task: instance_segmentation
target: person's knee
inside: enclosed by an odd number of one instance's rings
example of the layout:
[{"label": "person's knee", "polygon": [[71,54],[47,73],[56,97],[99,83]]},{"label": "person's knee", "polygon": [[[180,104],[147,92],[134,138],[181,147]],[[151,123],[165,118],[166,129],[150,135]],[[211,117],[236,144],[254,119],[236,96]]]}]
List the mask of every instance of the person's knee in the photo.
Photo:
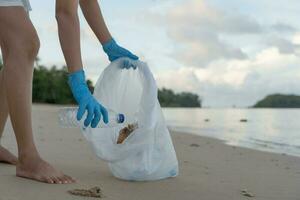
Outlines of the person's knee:
[{"label": "person's knee", "polygon": [[23,37],[21,42],[24,49],[23,51],[28,57],[28,59],[33,60],[35,59],[38,53],[40,46],[40,42],[38,37],[35,31],[33,33],[29,33],[23,36]]},{"label": "person's knee", "polygon": [[11,41],[7,41],[6,45],[8,46],[8,56],[9,56],[20,59],[24,59],[29,61],[33,61],[36,57],[38,53],[40,46],[40,44],[39,39],[35,31],[30,32],[22,33],[21,33],[15,36],[15,38]]}]

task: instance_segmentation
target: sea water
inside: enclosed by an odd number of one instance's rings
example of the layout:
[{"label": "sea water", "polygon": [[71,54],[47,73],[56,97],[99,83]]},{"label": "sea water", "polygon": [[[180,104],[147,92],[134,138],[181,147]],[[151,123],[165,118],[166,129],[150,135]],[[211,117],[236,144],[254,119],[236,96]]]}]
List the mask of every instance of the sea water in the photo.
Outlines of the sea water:
[{"label": "sea water", "polygon": [[299,121],[300,117],[300,109],[252,109],[248,108],[242,109],[234,108],[230,109],[190,108],[164,108],[163,111],[168,125],[171,130],[175,130],[187,133],[191,133],[220,139],[231,145],[240,146],[254,149],[279,153],[285,153],[291,155],[300,156],[300,125]]}]

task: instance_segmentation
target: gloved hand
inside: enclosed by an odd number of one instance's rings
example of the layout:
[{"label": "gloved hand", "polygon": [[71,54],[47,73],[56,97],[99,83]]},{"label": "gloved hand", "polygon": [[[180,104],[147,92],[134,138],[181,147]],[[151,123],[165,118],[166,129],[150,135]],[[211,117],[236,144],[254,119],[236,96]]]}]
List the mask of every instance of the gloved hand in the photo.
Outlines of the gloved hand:
[{"label": "gloved hand", "polygon": [[86,110],[87,110],[87,117],[84,122],[84,124],[87,128],[91,123],[91,127],[94,128],[97,126],[101,119],[102,114],[104,123],[108,123],[108,113],[106,109],[94,98],[89,90],[85,80],[85,74],[83,70],[81,70],[73,73],[69,74],[68,81],[68,83],[71,89],[73,95],[78,104],[79,104],[79,108],[77,114],[77,120],[81,120]]},{"label": "gloved hand", "polygon": [[123,68],[124,68],[128,69],[132,67],[132,68],[136,69],[136,65],[130,59],[134,60],[138,60],[139,58],[135,55],[131,53],[131,52],[124,48],[119,46],[114,39],[112,39],[104,44],[103,43],[103,48],[104,52],[108,55],[108,57],[111,62],[119,58],[124,57],[131,58],[127,60],[124,60],[123,64]]}]

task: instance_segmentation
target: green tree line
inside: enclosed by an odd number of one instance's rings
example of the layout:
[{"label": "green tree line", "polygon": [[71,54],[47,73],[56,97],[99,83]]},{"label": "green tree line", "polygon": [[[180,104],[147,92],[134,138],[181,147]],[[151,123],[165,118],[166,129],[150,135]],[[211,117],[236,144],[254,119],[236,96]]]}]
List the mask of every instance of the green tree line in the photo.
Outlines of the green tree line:
[{"label": "green tree line", "polygon": [[197,94],[195,94],[188,92],[175,93],[170,89],[163,88],[158,90],[158,98],[160,103],[162,107],[201,107],[201,100]]},{"label": "green tree line", "polygon": [[67,82],[68,78],[68,74],[66,69],[64,66],[62,69],[58,69],[54,66],[49,69],[44,66],[38,66],[38,67],[34,69],[33,84],[33,89],[32,96],[33,102],[43,103],[60,104],[71,104],[75,103],[74,99],[73,98]]},{"label": "green tree line", "polygon": [[266,96],[264,99],[263,99],[257,102],[253,107],[256,108],[300,108],[300,96],[294,95],[275,94],[274,94]]},{"label": "green tree line", "polygon": [[[68,78],[68,74],[66,66],[60,69],[53,65],[50,69],[38,63],[39,59],[36,60],[36,65],[34,69],[33,82],[33,91],[32,98],[33,102],[41,103],[60,104],[74,104],[75,101],[70,90],[67,82]],[[186,92],[176,93],[169,89],[163,88],[158,90],[158,98],[162,107],[201,107],[201,100],[198,95],[192,93]],[[91,80],[87,80],[87,83],[92,93],[94,88]],[[0,70],[3,66],[1,60],[0,61]]]}]

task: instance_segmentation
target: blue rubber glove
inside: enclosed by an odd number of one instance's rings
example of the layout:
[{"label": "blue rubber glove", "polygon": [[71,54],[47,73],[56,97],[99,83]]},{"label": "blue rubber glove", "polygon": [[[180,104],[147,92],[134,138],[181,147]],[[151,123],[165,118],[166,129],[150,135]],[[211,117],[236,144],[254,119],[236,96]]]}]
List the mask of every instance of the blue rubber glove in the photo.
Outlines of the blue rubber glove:
[{"label": "blue rubber glove", "polygon": [[108,123],[108,113],[106,109],[94,98],[89,90],[85,80],[85,74],[83,70],[80,70],[73,73],[69,74],[68,81],[68,83],[71,89],[73,95],[75,99],[79,105],[79,108],[77,114],[77,119],[79,122],[82,118],[86,110],[87,110],[87,117],[84,122],[84,124],[87,128],[90,124],[92,128],[98,127],[97,126],[101,119],[102,114],[104,123]]},{"label": "blue rubber glove", "polygon": [[130,58],[130,59],[126,60],[124,60],[123,64],[123,68],[124,68],[128,69],[132,67],[132,68],[136,69],[136,65],[130,60],[131,59],[134,60],[138,60],[139,58],[135,55],[131,53],[131,52],[124,48],[119,46],[114,39],[112,39],[104,44],[103,43],[103,48],[104,52],[108,55],[108,57],[111,62],[119,58],[124,57]]}]

